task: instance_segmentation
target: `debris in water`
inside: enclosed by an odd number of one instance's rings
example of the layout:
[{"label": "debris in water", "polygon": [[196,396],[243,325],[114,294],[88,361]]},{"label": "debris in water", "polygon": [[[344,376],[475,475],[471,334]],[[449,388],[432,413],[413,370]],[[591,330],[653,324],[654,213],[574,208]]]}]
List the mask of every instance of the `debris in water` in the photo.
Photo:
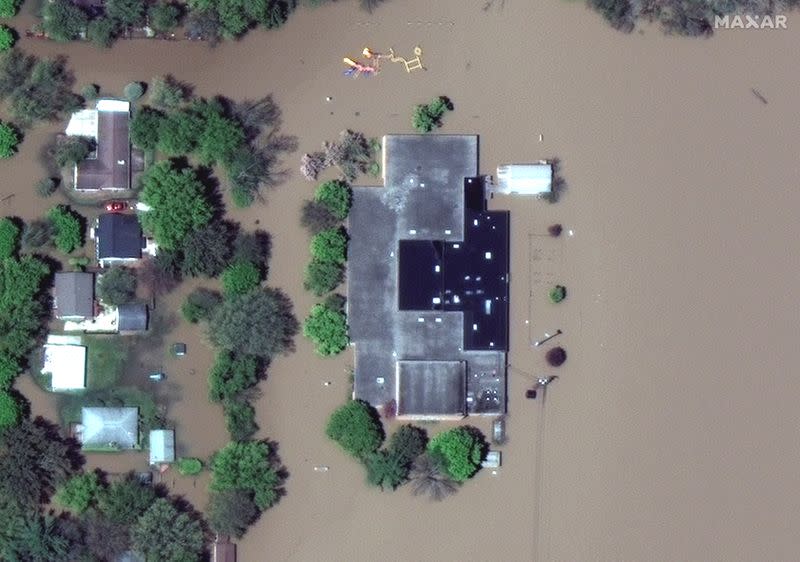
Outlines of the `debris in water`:
[{"label": "debris in water", "polygon": [[751,88],[751,91],[756,98],[760,100],[764,105],[768,104],[768,101],[757,89]]}]

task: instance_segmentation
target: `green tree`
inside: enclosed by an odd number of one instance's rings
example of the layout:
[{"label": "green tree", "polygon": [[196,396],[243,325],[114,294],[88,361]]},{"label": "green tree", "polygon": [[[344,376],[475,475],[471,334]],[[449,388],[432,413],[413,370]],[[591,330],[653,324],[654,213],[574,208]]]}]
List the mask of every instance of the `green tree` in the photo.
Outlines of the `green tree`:
[{"label": "green tree", "polygon": [[12,29],[5,25],[0,25],[0,51],[5,51],[9,50],[13,46],[16,41],[15,35]]},{"label": "green tree", "polygon": [[158,33],[167,33],[179,26],[180,11],[178,7],[168,2],[160,1],[150,7],[148,11],[148,18],[150,27]]},{"label": "green tree", "polygon": [[347,332],[347,319],[343,311],[336,310],[322,304],[318,304],[313,307],[309,316],[304,323],[303,330],[304,335],[315,343],[317,353],[323,356],[336,355],[345,349],[349,343],[349,338]]},{"label": "green tree", "polygon": [[214,291],[203,288],[197,288],[190,293],[185,300],[181,310],[184,317],[189,323],[196,323],[202,320],[208,320],[213,316],[214,312],[222,301],[221,295]]},{"label": "green tree", "polygon": [[36,507],[40,503],[47,503],[52,493],[72,475],[76,467],[76,452],[71,445],[61,438],[57,427],[37,417],[36,420],[22,419],[18,425],[4,428],[0,434],[0,497],[17,502],[24,506]]},{"label": "green tree", "polygon": [[214,402],[221,402],[232,399],[244,390],[253,386],[258,382],[258,362],[255,357],[246,355],[236,356],[227,351],[220,351],[217,356],[209,375],[209,399]]},{"label": "green tree", "polygon": [[270,358],[286,351],[291,347],[293,338],[298,328],[297,322],[292,313],[291,301],[282,293],[274,289],[265,289],[231,297],[225,300],[215,313],[210,323],[209,337],[213,345],[238,353]]},{"label": "green tree", "polygon": [[104,4],[106,15],[120,25],[126,27],[135,27],[143,24],[146,10],[147,3],[143,0],[106,0]]},{"label": "green tree", "polygon": [[365,464],[367,471],[367,479],[370,484],[380,487],[383,490],[389,489],[394,490],[405,481],[409,471],[408,467],[398,455],[393,454],[389,451],[382,450],[369,455],[365,460]]},{"label": "green tree", "polygon": [[96,288],[97,296],[103,303],[114,306],[130,303],[136,297],[136,277],[130,269],[120,266],[110,268],[98,278]]},{"label": "green tree", "polygon": [[153,165],[144,176],[142,193],[140,200],[151,208],[139,216],[145,230],[152,234],[160,246],[169,249],[177,248],[190,231],[200,228],[208,223],[213,215],[213,209],[206,195],[205,188],[192,168],[177,169],[169,162],[164,161]]},{"label": "green tree", "polygon": [[204,543],[203,532],[199,522],[191,518],[188,514],[179,512],[169,501],[163,498],[158,498],[153,503],[142,515],[131,530],[131,540],[134,550],[142,554],[148,562],[187,562],[200,559]]},{"label": "green tree", "polygon": [[223,36],[227,38],[234,38],[246,31],[251,22],[246,12],[244,7],[246,0],[218,0],[216,8]]},{"label": "green tree", "polygon": [[[62,57],[51,59],[38,60],[34,57],[13,55],[17,49],[12,49],[5,54],[11,59],[10,68],[12,75],[4,78],[22,79],[11,87],[9,104],[11,113],[17,121],[25,125],[38,121],[52,121],[58,119],[60,115],[74,111],[82,106],[82,99],[71,91],[75,79],[66,67],[66,59]],[[27,67],[29,70],[22,76],[17,75]]]},{"label": "green tree", "polygon": [[[149,91],[149,101],[155,107],[166,110],[173,110],[177,108],[186,101],[186,92],[185,87],[181,84],[171,75],[167,75],[160,77],[156,77],[152,79]],[[159,5],[177,10],[175,6],[164,4]],[[155,5],[151,10],[157,7]]]},{"label": "green tree", "polygon": [[157,497],[153,488],[138,481],[134,474],[130,473],[122,480],[112,483],[97,496],[98,509],[111,521],[127,525],[133,524],[148,508]]},{"label": "green tree", "polygon": [[413,115],[413,127],[419,132],[426,133],[442,126],[442,118],[445,112],[453,107],[448,98],[441,96],[436,98],[427,105],[416,105]]},{"label": "green tree", "polygon": [[159,142],[159,136],[161,129],[161,125],[165,118],[164,114],[147,106],[144,106],[136,111],[130,123],[130,134],[132,143],[140,148],[147,150],[154,150],[157,146]]},{"label": "green tree", "polygon": [[34,66],[37,61],[36,57],[27,54],[17,48],[13,48],[10,50],[0,54],[0,97],[5,98],[9,97],[22,87],[29,78]]},{"label": "green tree", "polygon": [[17,359],[11,357],[6,354],[2,354],[0,357],[0,391],[8,392],[17,376],[22,370]]},{"label": "green tree", "polygon": [[203,132],[203,121],[195,114],[186,110],[182,110],[169,114],[161,123],[159,130],[159,142],[158,147],[160,151],[168,155],[186,155],[194,151],[197,140]]},{"label": "green tree", "polygon": [[48,211],[48,217],[52,224],[54,231],[54,244],[60,251],[67,254],[80,247],[83,246],[84,240],[83,218],[68,206],[63,205],[59,205]]},{"label": "green tree", "polygon": [[0,556],[4,560],[40,562],[50,562],[56,560],[70,560],[70,554],[77,552],[80,548],[78,541],[69,539],[67,528],[67,519],[58,519],[51,515],[44,515],[34,510],[24,511],[20,510],[16,519],[3,527],[14,529],[9,534],[8,540],[0,536]]},{"label": "green tree", "polygon": [[276,460],[270,447],[267,443],[259,441],[250,441],[246,442],[232,442],[214,455],[212,462],[212,480],[210,486],[211,492],[221,492],[229,490],[242,490],[253,494],[254,503],[262,511],[274,505],[278,500],[281,493],[282,479],[275,466]]},{"label": "green tree", "polygon": [[347,245],[347,237],[342,228],[325,230],[315,235],[312,239],[310,248],[312,257],[320,261],[324,261],[336,263],[343,263],[346,261]]},{"label": "green tree", "polygon": [[326,207],[337,219],[342,220],[346,219],[349,213],[352,201],[352,191],[346,182],[339,180],[330,180],[319,185],[315,193],[315,201],[320,204]]},{"label": "green tree", "polygon": [[67,136],[58,142],[54,151],[54,158],[56,163],[60,168],[65,166],[77,164],[87,158],[94,148],[94,140],[88,137],[72,136]]},{"label": "green tree", "polygon": [[418,456],[425,452],[427,441],[427,436],[424,429],[408,424],[404,424],[399,427],[391,437],[389,441],[388,449],[404,466],[409,467]]},{"label": "green tree", "polygon": [[198,118],[202,124],[202,132],[199,137],[197,148],[197,157],[200,162],[207,165],[212,165],[218,162],[228,164],[237,150],[241,147],[245,140],[245,135],[241,124],[224,116],[221,105],[215,102],[196,102],[192,109],[199,117]]},{"label": "green tree", "polygon": [[566,288],[561,285],[556,285],[550,289],[549,294],[549,298],[551,302],[556,303],[563,301],[566,296]]},{"label": "green tree", "polygon": [[327,207],[314,201],[305,201],[301,211],[301,225],[305,228],[312,234],[316,234],[326,230],[335,228],[341,222],[331,212]]},{"label": "green tree", "polygon": [[17,398],[6,391],[0,391],[0,429],[13,426],[17,424],[21,418],[22,414],[22,409]]},{"label": "green tree", "polygon": [[242,295],[258,289],[261,281],[261,273],[257,266],[253,263],[248,261],[238,261],[229,266],[223,273],[221,279],[224,293],[228,296],[233,295]]},{"label": "green tree", "polygon": [[476,428],[461,426],[440,433],[432,438],[428,445],[428,452],[434,459],[441,463],[443,469],[451,479],[457,482],[465,481],[473,475],[479,468],[487,447],[485,440],[482,435]]},{"label": "green tree", "polygon": [[17,152],[17,147],[20,141],[19,135],[18,134],[14,127],[6,123],[0,122],[0,158],[9,158]]},{"label": "green tree", "polygon": [[346,452],[359,459],[364,459],[378,450],[383,442],[384,438],[384,432],[377,413],[371,405],[361,400],[351,400],[336,409],[331,415],[326,427],[326,435],[331,439],[337,442]]},{"label": "green tree", "polygon": [[241,490],[232,489],[224,491],[211,493],[207,510],[209,524],[214,533],[240,538],[244,535],[247,529],[257,518],[259,514],[259,510],[254,501],[251,493]]},{"label": "green tree", "polygon": [[335,289],[344,280],[344,267],[342,264],[316,259],[312,259],[306,268],[304,280],[304,288],[318,296],[321,296]]},{"label": "green tree", "polygon": [[24,255],[17,259],[9,258],[0,261],[0,333],[4,334],[0,341],[0,356],[4,355],[19,360],[23,358],[36,346],[38,339],[43,332],[43,325],[46,315],[42,295],[44,282],[49,273],[49,267],[44,263],[35,257]]},{"label": "green tree", "polygon": [[84,512],[95,503],[97,497],[102,490],[102,486],[97,473],[93,472],[76,474],[69,479],[57,491],[54,498],[57,503],[66,508],[74,512],[79,514]]},{"label": "green tree", "polygon": [[10,18],[15,16],[23,0],[0,0],[0,18]]},{"label": "green tree", "polygon": [[0,259],[13,257],[17,252],[19,248],[20,234],[20,228],[9,217],[0,218]]},{"label": "green tree", "polygon": [[217,277],[229,263],[232,252],[232,230],[228,223],[216,221],[190,232],[184,239],[181,248],[183,253],[182,274],[194,277],[200,276]]},{"label": "green tree", "polygon": [[119,30],[117,23],[109,17],[99,17],[90,21],[87,28],[87,39],[97,46],[107,48],[113,44]]},{"label": "green tree", "polygon": [[243,400],[236,399],[225,402],[224,407],[224,413],[226,424],[226,428],[230,436],[233,441],[246,441],[252,437],[258,429],[258,425],[255,421],[255,410],[251,404]]},{"label": "green tree", "polygon": [[46,2],[42,10],[43,28],[48,37],[60,42],[67,42],[77,39],[86,29],[88,22],[88,17],[84,11],[68,0],[54,0]]}]

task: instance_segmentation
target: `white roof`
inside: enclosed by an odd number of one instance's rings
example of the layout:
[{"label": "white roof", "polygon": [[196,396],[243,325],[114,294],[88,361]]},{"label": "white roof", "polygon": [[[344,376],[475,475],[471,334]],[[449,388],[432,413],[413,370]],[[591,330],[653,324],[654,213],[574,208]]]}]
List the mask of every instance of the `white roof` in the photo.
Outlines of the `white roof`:
[{"label": "white roof", "polygon": [[130,108],[130,103],[122,100],[108,99],[99,99],[96,105],[97,111],[112,112],[129,112]]},{"label": "white roof", "polygon": [[537,195],[552,192],[552,178],[553,174],[552,165],[548,163],[540,163],[538,164],[516,164],[499,166],[497,170],[498,186],[500,192],[530,195]]},{"label": "white roof", "polygon": [[74,136],[89,137],[96,140],[98,136],[98,117],[97,110],[93,109],[82,109],[72,114],[70,118],[69,122],[65,131],[68,136]]},{"label": "white roof", "polygon": [[150,465],[162,463],[170,463],[175,461],[175,443],[174,430],[151,430],[149,434],[150,452]]},{"label": "white roof", "polygon": [[51,386],[53,391],[82,389],[86,388],[86,369],[87,347],[79,345],[61,345],[45,344],[43,373],[50,373],[52,378]]}]

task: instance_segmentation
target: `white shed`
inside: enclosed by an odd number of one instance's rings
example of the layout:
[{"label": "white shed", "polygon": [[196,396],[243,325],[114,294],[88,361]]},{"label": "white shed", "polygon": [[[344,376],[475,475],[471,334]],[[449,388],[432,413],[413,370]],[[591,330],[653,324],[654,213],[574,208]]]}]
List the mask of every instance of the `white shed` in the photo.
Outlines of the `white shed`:
[{"label": "white shed", "polygon": [[54,344],[49,341],[44,347],[44,364],[41,373],[49,373],[51,377],[51,390],[56,391],[64,391],[86,389],[86,374],[87,348],[81,345],[67,344]]},{"label": "white shed", "polygon": [[175,439],[174,430],[151,430],[149,435],[150,453],[150,464],[153,465],[164,463],[171,463],[175,461]]},{"label": "white shed", "polygon": [[512,164],[499,166],[497,170],[498,192],[502,193],[541,196],[552,192],[553,174],[552,164],[545,162],[541,162],[537,164]]}]

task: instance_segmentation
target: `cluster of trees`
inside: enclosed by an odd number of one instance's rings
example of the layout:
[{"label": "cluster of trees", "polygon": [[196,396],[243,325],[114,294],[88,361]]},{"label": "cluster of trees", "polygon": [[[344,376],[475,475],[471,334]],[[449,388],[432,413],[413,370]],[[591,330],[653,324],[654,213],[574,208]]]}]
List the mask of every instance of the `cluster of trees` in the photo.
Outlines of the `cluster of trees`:
[{"label": "cluster of trees", "polygon": [[251,438],[258,429],[255,419],[255,410],[246,398],[246,392],[257,384],[264,369],[264,362],[255,356],[246,354],[236,355],[228,351],[219,351],[215,363],[209,374],[209,398],[212,402],[221,403],[223,407],[228,431],[233,441],[245,441]]},{"label": "cluster of trees", "polygon": [[40,339],[47,316],[49,303],[45,290],[51,272],[47,264],[35,257],[19,254],[21,229],[16,222],[4,217],[0,222],[0,333],[4,334],[0,342],[0,428],[12,426],[20,420],[23,411],[18,396],[12,390],[13,381],[23,369],[28,355]]},{"label": "cluster of trees", "polygon": [[289,0],[228,0],[224,1],[210,0],[188,0],[189,13],[186,20],[187,34],[190,38],[204,39],[216,43],[220,38],[229,39],[238,38],[254,27],[261,26],[267,29],[278,28],[286,22],[291,11],[297,3]]},{"label": "cluster of trees", "polygon": [[335,289],[344,279],[344,261],[340,252],[344,250],[346,256],[346,238],[340,224],[348,217],[352,201],[352,190],[346,182],[339,180],[331,180],[318,185],[313,201],[306,201],[303,208],[301,222],[313,234],[312,251],[316,251],[320,255],[314,255],[306,268],[304,283],[305,288],[316,295],[321,296]]},{"label": "cluster of trees", "polygon": [[244,442],[232,442],[215,454],[211,461],[212,479],[210,486],[210,496],[207,514],[210,526],[216,533],[238,537],[243,536],[249,526],[257,519],[261,512],[273,506],[283,494],[282,486],[285,479],[285,472],[282,468],[273,448],[269,443],[262,441],[248,441]]},{"label": "cluster of trees", "polygon": [[131,123],[131,141],[143,150],[156,150],[168,156],[194,156],[199,163],[207,166],[220,165],[226,172],[232,199],[237,206],[247,207],[257,199],[262,186],[270,185],[278,180],[274,170],[280,150],[293,148],[293,144],[283,137],[266,134],[274,138],[262,146],[260,140],[278,121],[279,111],[270,98],[237,104],[222,98],[208,100],[191,98],[187,86],[169,76],[154,79],[150,95],[151,106],[144,106],[138,110]]},{"label": "cluster of trees", "polygon": [[152,2],[145,0],[107,0],[102,11],[94,10],[90,11],[68,0],[54,0],[46,2],[41,10],[42,21],[41,28],[47,36],[57,41],[64,42],[82,39],[86,39],[99,46],[108,47],[129,29],[143,27],[147,24],[155,33],[166,33],[176,28],[180,24],[181,10],[177,4],[163,0]]},{"label": "cluster of trees", "polygon": [[67,68],[65,58],[41,59],[25,53],[16,47],[0,54],[0,99],[8,104],[8,108],[15,121],[24,126],[28,126],[39,121],[52,121],[81,107],[82,99],[71,91],[75,79]]},{"label": "cluster of trees", "polygon": [[301,158],[300,171],[308,181],[316,181],[320,173],[326,169],[333,166],[337,167],[345,180],[352,182],[357,178],[359,174],[370,173],[377,175],[380,169],[375,159],[376,154],[380,149],[380,143],[374,140],[370,142],[362,133],[349,130],[340,131],[339,139],[331,142],[326,141],[322,143],[322,151],[304,154]]},{"label": "cluster of trees", "polygon": [[421,133],[426,133],[442,126],[442,119],[446,111],[453,110],[453,103],[446,96],[439,96],[429,103],[415,106],[412,122],[415,130]]},{"label": "cluster of trees", "polygon": [[479,468],[488,446],[482,434],[475,427],[463,426],[444,431],[429,441],[425,429],[408,424],[400,426],[392,435],[386,447],[382,448],[385,436],[378,412],[365,401],[351,400],[332,413],[326,428],[326,434],[365,466],[368,482],[385,490],[393,490],[407,482],[411,482],[413,491],[416,495],[425,494],[436,500],[442,499],[457,490],[457,485],[473,476]]}]

